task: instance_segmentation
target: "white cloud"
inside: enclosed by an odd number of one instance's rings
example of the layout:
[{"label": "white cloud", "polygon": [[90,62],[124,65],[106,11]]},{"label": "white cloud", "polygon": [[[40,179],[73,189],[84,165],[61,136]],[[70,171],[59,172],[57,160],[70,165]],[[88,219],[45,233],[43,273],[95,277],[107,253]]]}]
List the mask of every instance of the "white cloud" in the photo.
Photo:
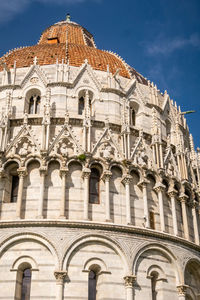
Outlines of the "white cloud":
[{"label": "white cloud", "polygon": [[[59,5],[66,4],[75,4],[82,3],[87,1],[89,0],[0,0],[0,23],[3,23],[10,20],[16,16],[14,15],[16,15],[22,12],[30,5],[34,2],[38,2],[46,4],[51,4]],[[89,1],[99,2],[102,0],[91,0]]]},{"label": "white cloud", "polygon": [[144,43],[146,50],[149,55],[154,55],[161,54],[165,55],[170,54],[175,51],[190,46],[198,48],[200,48],[200,36],[197,34],[193,34],[188,38],[177,37],[172,39],[168,38],[160,37],[157,39],[152,43]]}]

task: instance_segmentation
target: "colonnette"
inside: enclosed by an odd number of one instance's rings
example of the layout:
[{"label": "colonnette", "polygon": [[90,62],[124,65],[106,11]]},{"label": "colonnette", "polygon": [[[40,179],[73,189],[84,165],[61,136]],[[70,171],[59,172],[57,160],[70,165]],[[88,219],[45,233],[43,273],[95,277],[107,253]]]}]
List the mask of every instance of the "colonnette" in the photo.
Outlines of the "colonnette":
[{"label": "colonnette", "polygon": [[161,93],[154,84],[147,80],[114,53],[97,49],[93,37],[86,29],[71,21],[68,15],[66,20],[52,25],[43,32],[37,45],[12,50],[0,59],[0,229],[0,284],[2,288],[0,299],[57,299],[121,300],[146,299],[200,299],[199,216],[200,153],[195,151],[192,136],[189,132],[184,115],[166,92]]}]

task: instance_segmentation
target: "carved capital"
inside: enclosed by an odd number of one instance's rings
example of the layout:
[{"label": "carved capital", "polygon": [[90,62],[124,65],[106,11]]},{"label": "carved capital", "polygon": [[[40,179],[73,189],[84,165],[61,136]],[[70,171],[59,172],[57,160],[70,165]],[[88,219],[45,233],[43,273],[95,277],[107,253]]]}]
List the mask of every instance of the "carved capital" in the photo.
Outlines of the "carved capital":
[{"label": "carved capital", "polygon": [[128,175],[124,175],[122,179],[122,183],[125,185],[128,184],[130,184],[130,183],[132,180],[132,176],[127,174]]},{"label": "carved capital", "polygon": [[174,198],[177,196],[178,192],[174,189],[173,188],[169,190],[168,193],[169,197],[171,198],[175,197]]},{"label": "carved capital", "polygon": [[158,183],[157,183],[153,189],[158,193],[161,192],[163,192],[165,189],[166,188],[165,185],[164,185],[160,182]]},{"label": "carved capital", "polygon": [[47,173],[47,167],[45,166],[41,166],[39,169],[41,177],[43,175],[44,177]]},{"label": "carved capital", "polygon": [[137,186],[138,184],[138,187],[143,188],[148,186],[146,185],[150,182],[148,180],[144,179],[145,180],[140,180],[142,181],[138,182]]},{"label": "carved capital", "polygon": [[56,283],[59,284],[63,284],[65,277],[66,279],[67,273],[66,271],[56,271],[55,270],[54,275],[56,279]]},{"label": "carved capital", "polygon": [[27,169],[25,167],[21,167],[17,169],[17,170],[19,177],[25,177],[27,174]]},{"label": "carved capital", "polygon": [[133,287],[136,280],[136,276],[132,275],[128,275],[124,277],[125,285],[125,287]]},{"label": "carved capital", "polygon": [[104,172],[102,176],[102,179],[105,181],[109,181],[112,175],[112,172],[108,170]]},{"label": "carved capital", "polygon": [[0,172],[0,179],[5,177],[6,176],[5,172],[1,167]]},{"label": "carved capital", "polygon": [[84,168],[82,172],[82,178],[88,178],[89,179],[91,172],[92,171],[88,168]]},{"label": "carved capital", "polygon": [[178,295],[181,296],[185,296],[186,295],[187,287],[189,286],[185,285],[179,285],[178,287],[177,285]]},{"label": "carved capital", "polygon": [[67,176],[68,172],[69,172],[68,168],[61,168],[60,171],[60,176],[63,177],[63,176]]},{"label": "carved capital", "polygon": [[182,193],[181,194],[179,198],[180,202],[185,203],[187,202],[188,198],[188,196],[186,194]]}]

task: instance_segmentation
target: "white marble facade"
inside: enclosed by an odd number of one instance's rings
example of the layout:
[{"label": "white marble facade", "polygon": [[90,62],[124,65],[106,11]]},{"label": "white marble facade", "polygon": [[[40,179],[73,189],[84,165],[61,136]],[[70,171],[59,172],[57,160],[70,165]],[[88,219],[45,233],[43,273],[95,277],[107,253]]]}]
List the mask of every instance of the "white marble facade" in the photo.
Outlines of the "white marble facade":
[{"label": "white marble facade", "polygon": [[[167,300],[200,300],[200,263],[199,248],[200,153],[196,152],[183,114],[166,92],[162,94],[153,83],[143,84],[133,77],[129,79],[106,72],[94,70],[87,61],[79,68],[63,64],[39,66],[35,58],[31,67],[11,69],[0,72],[0,229],[0,283],[1,289],[0,300],[22,300],[20,274],[27,265],[31,267],[31,290],[29,299],[34,300],[95,299],[88,297],[88,275],[91,270],[97,273],[96,300]],[[97,201],[91,202],[91,172],[99,173]],[[80,114],[80,100],[83,96],[84,107]],[[18,187],[14,191],[14,183]]]}]

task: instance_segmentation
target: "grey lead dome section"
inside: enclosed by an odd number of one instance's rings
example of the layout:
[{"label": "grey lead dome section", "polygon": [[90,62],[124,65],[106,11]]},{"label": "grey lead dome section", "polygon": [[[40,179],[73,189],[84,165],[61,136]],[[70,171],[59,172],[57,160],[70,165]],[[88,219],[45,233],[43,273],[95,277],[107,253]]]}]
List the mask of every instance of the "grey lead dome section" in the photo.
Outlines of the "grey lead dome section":
[{"label": "grey lead dome section", "polygon": [[[12,52],[1,59],[0,80],[0,262],[1,299],[14,300],[34,300],[38,299],[51,300],[77,299],[86,300],[162,300],[166,299],[181,300],[200,300],[199,216],[200,178],[200,153],[195,151],[192,136],[189,132],[184,115],[166,92],[162,94],[152,82],[146,81],[138,72],[135,76],[116,54],[99,54],[92,37],[79,25],[68,20],[51,26],[42,35],[38,45]],[[64,38],[62,26],[68,26],[69,40],[74,42],[66,49],[66,40],[60,45],[59,40]],[[106,69],[98,63],[101,56],[101,64],[106,56],[111,62]],[[65,61],[66,50],[70,52],[71,61]],[[119,61],[125,70],[114,69]],[[84,61],[82,53],[82,48],[87,56]],[[15,58],[21,58],[18,62],[14,63]],[[79,52],[72,51],[79,48]]]}]

